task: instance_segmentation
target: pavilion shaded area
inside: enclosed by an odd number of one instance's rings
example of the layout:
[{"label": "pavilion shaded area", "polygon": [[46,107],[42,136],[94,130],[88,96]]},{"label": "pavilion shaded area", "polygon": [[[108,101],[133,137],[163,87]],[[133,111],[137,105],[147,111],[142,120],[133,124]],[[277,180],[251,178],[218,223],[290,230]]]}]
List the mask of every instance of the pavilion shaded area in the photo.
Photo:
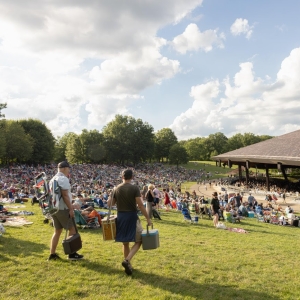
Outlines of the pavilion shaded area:
[{"label": "pavilion shaded area", "polygon": [[276,169],[281,172],[286,180],[288,180],[286,173],[286,169],[291,168],[300,168],[300,130],[298,130],[293,132],[286,134],[261,142],[235,150],[212,157],[212,159],[216,161],[216,164],[220,166],[223,164],[230,166],[234,165],[238,165],[239,175],[240,181],[242,178],[242,167],[244,167],[246,171],[246,185],[249,181],[249,169],[254,168],[265,169],[266,173],[266,183],[268,190],[270,189],[269,172],[270,169]]}]

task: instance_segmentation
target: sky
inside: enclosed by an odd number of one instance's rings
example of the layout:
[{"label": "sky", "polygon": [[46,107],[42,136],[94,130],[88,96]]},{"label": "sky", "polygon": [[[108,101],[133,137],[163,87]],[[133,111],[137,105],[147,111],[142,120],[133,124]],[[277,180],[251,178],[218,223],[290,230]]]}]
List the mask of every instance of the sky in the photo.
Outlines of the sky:
[{"label": "sky", "polygon": [[269,135],[276,136],[300,129],[300,17],[300,0],[243,0],[88,0],[28,0],[25,5],[23,0],[0,0],[0,103],[7,103],[7,108],[1,112],[9,119],[35,118],[43,121],[56,137],[68,132],[80,133],[82,129],[101,131],[106,124],[114,119],[116,114],[128,115],[152,125],[155,132],[165,127],[172,128],[179,141],[221,132],[230,138],[233,134],[250,132],[259,135]]}]

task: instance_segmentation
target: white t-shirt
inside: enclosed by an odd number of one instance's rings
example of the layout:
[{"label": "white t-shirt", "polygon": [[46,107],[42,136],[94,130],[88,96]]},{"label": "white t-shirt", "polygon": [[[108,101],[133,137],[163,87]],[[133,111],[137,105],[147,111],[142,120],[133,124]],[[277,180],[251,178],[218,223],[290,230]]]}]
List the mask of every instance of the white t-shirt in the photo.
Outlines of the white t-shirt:
[{"label": "white t-shirt", "polygon": [[[59,172],[52,178],[57,180],[59,187],[60,185],[61,190],[68,190],[68,193],[70,201],[72,200],[71,188],[69,180],[63,173]],[[69,209],[68,208],[68,206],[67,206],[62,198],[61,193],[56,196],[61,198],[59,201],[59,210]],[[71,202],[70,203],[71,205]]]}]

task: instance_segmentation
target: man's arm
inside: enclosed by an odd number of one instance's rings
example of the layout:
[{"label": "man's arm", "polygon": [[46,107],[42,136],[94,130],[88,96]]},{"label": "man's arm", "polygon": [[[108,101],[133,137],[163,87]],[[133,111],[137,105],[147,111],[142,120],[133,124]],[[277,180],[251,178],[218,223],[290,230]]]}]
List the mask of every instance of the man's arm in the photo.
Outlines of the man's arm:
[{"label": "man's arm", "polygon": [[107,206],[110,207],[110,205],[113,206],[116,204],[116,198],[113,198],[112,200],[112,194],[110,194],[109,199],[107,201]]},{"label": "man's arm", "polygon": [[63,200],[68,208],[69,209],[70,217],[73,218],[74,218],[74,210],[72,204],[72,202],[69,196],[69,191],[67,190],[61,190],[61,193]]},{"label": "man's arm", "polygon": [[138,206],[140,210],[144,216],[147,220],[148,226],[151,226],[152,224],[152,222],[148,215],[148,214],[145,208],[141,199],[141,197],[136,197],[135,200],[136,198],[136,203]]}]

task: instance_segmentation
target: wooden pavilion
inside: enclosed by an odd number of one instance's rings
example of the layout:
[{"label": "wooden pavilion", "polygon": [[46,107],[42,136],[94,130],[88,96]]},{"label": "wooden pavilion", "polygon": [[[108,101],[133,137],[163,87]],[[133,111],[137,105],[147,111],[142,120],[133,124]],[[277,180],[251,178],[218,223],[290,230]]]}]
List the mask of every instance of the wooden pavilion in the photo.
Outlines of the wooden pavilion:
[{"label": "wooden pavilion", "polygon": [[242,178],[242,167],[244,167],[246,171],[246,185],[249,181],[249,168],[256,168],[265,169],[266,173],[266,183],[268,190],[270,190],[269,175],[269,169],[276,169],[281,172],[286,180],[288,180],[286,173],[286,169],[291,168],[300,168],[300,130],[298,130],[293,132],[286,134],[248,146],[222,154],[212,157],[212,159],[216,161],[216,165],[220,166],[223,164],[227,165],[231,168],[232,165],[238,165],[239,175],[240,181]]}]

